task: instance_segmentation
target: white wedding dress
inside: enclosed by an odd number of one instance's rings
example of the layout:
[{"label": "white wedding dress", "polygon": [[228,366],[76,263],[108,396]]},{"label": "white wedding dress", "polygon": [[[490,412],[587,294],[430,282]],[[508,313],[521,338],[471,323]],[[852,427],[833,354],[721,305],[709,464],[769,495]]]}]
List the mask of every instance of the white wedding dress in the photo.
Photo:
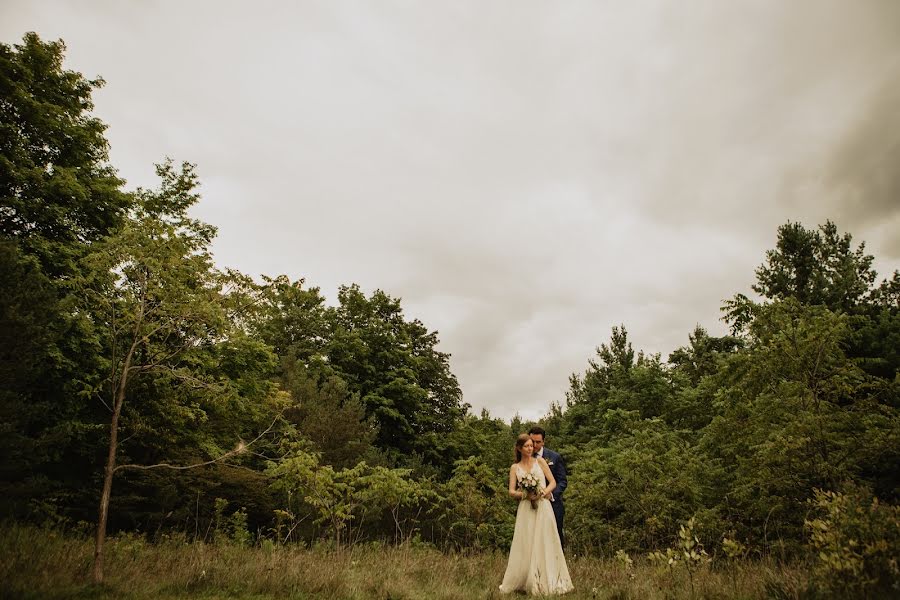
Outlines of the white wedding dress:
[{"label": "white wedding dress", "polygon": [[[558,534],[553,510],[548,500],[542,498],[538,503],[537,509],[532,508],[531,502],[526,499],[521,500],[518,507],[513,538],[507,567],[500,589],[503,594],[519,590],[538,595],[564,594],[574,588],[569,573]],[[532,471],[540,481],[544,481],[544,476],[536,460],[532,466]],[[526,473],[516,464],[519,480]]]}]

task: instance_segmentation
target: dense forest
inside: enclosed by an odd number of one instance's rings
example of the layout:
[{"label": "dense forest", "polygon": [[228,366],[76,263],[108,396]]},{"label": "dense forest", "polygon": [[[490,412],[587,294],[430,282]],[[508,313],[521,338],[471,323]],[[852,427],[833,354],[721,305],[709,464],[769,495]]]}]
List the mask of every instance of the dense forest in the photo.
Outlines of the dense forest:
[{"label": "dense forest", "polygon": [[[20,44],[0,45],[0,386],[2,464],[0,503],[4,520],[96,534],[95,579],[101,580],[105,532],[136,531],[152,541],[173,531],[206,542],[351,545],[368,541],[427,544],[448,552],[505,549],[512,538],[514,511],[505,491],[514,438],[533,424],[471,413],[436,332],[405,314],[400,299],[351,284],[340,288],[331,307],[316,286],[280,274],[255,279],[215,264],[209,251],[216,229],[189,216],[199,199],[195,166],[165,161],[157,167],[158,186],[128,191],[110,163],[104,125],[92,112],[91,93],[103,83],[64,68],[65,45],[27,34]],[[880,279],[864,246],[829,222],[811,228],[791,221],[778,228],[776,246],[761,258],[752,292],[736,293],[721,309],[731,334],[717,338],[698,326],[667,358],[633,349],[625,324],[614,328],[539,424],[570,467],[566,525],[570,552],[608,556],[623,552],[682,562],[731,557],[811,558],[824,585],[855,585],[864,590],[896,590],[900,569],[900,271]]]}]

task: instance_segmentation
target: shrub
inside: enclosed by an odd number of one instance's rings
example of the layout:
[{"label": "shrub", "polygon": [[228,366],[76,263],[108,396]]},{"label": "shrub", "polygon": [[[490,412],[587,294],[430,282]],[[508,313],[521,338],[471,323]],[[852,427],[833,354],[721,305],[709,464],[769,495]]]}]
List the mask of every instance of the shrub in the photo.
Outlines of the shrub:
[{"label": "shrub", "polygon": [[897,564],[900,553],[900,507],[881,503],[867,492],[856,489],[843,493],[816,489],[811,501],[816,518],[804,522],[809,533],[811,549],[815,552],[815,587],[846,597],[880,597],[900,593],[900,569]]}]

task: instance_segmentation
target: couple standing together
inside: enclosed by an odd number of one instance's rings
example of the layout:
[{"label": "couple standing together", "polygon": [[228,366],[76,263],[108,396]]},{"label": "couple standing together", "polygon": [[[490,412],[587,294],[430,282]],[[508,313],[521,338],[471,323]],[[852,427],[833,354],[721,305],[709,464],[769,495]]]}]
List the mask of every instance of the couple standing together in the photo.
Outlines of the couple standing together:
[{"label": "couple standing together", "polygon": [[563,594],[573,589],[562,548],[564,507],[562,497],[567,484],[565,465],[560,455],[544,447],[545,431],[539,427],[533,427],[528,433],[519,435],[515,444],[515,463],[510,467],[509,482],[509,493],[518,503],[514,533],[507,567],[500,589],[503,593],[522,591],[540,595]]}]

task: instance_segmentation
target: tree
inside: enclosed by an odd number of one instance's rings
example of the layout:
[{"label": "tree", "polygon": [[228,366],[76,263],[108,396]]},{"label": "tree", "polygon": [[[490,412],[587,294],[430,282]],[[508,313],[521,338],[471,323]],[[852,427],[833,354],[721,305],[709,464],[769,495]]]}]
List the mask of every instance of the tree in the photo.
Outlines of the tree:
[{"label": "tree", "polygon": [[865,244],[861,243],[855,250],[852,246],[852,236],[848,233],[840,235],[835,224],[829,220],[817,230],[806,230],[801,224],[789,222],[779,228],[776,249],[768,251],[766,255],[767,262],[756,270],[757,283],[752,286],[754,291],[769,299],[778,300],[792,297],[805,304],[827,306],[830,310],[847,312],[864,302],[877,273],[872,269],[873,256],[865,254]]},{"label": "tree", "polygon": [[12,46],[0,43],[0,218],[0,235],[18,239],[25,253],[37,257],[47,275],[53,278],[70,274],[88,244],[108,233],[120,223],[132,199],[120,190],[122,183],[108,163],[107,142],[104,136],[106,126],[89,112],[93,109],[91,93],[103,84],[102,79],[87,80],[79,73],[62,69],[65,47],[62,41],[44,42],[34,33],[27,33],[22,43]]},{"label": "tree", "polygon": [[36,390],[44,391],[52,362],[44,348],[55,346],[64,332],[47,321],[47,316],[59,312],[57,292],[53,282],[44,275],[37,260],[22,253],[17,243],[11,240],[0,240],[0,279],[9,283],[0,297],[0,422],[4,423],[4,435],[0,436],[0,453],[4,458],[0,467],[0,481],[4,482],[1,494],[5,514],[23,516],[28,500],[33,497],[52,497],[47,486],[40,483],[41,465],[47,462],[51,445],[36,427],[38,423],[48,423],[45,404],[28,400],[40,395]]},{"label": "tree", "polygon": [[[854,248],[850,233],[839,234],[834,223],[827,221],[816,230],[808,230],[798,223],[788,223],[778,228],[777,247],[766,254],[766,263],[756,269],[757,282],[751,287],[769,301],[794,299],[803,304],[824,306],[833,311],[852,315],[850,326],[854,333],[847,341],[847,352],[867,373],[889,380],[894,379],[900,367],[900,354],[896,349],[900,334],[900,272],[895,271],[892,277],[875,286],[877,274],[872,268],[873,256],[865,254],[865,243]],[[738,294],[723,305],[724,319],[731,324],[733,334],[745,333],[760,309],[760,305],[743,294]]]},{"label": "tree", "polygon": [[296,425],[299,431],[314,444],[321,453],[321,461],[338,469],[351,467],[366,458],[373,459],[373,443],[377,434],[377,428],[372,417],[365,417],[365,408],[356,394],[350,393],[345,382],[336,376],[331,376],[320,385],[311,377],[299,375],[291,378],[289,390],[293,401],[290,409],[286,411],[285,417]]},{"label": "tree", "polygon": [[80,275],[81,259],[97,241],[121,225],[133,198],[121,190],[122,182],[108,162],[104,123],[92,115],[92,94],[103,82],[63,68],[65,46],[61,41],[46,42],[29,32],[18,45],[0,44],[0,242],[3,254],[6,335],[0,338],[0,371],[14,378],[4,382],[3,412],[9,415],[10,435],[5,437],[15,451],[9,458],[2,497],[18,515],[24,512],[29,498],[43,498],[52,517],[57,510],[52,499],[58,497],[69,511],[77,507],[90,471],[80,468],[96,450],[92,429],[101,415],[79,393],[83,381],[93,378],[100,363],[90,329],[75,306],[72,284]]},{"label": "tree", "polygon": [[897,313],[900,309],[900,271],[895,270],[891,278],[883,280],[881,284],[871,292],[870,299],[873,305]]},{"label": "tree", "polygon": [[880,285],[872,289],[866,303],[857,310],[852,320],[853,333],[848,345],[848,355],[854,358],[859,366],[868,373],[888,381],[895,381],[894,392],[886,402],[900,407],[900,382],[897,378],[900,371],[900,271],[894,271],[892,279],[884,279]]},{"label": "tree", "polygon": [[669,356],[668,363],[677,371],[686,378],[690,385],[694,386],[698,385],[703,377],[715,374],[720,367],[723,358],[741,347],[741,340],[731,336],[718,337],[710,336],[706,330],[698,325],[689,336],[689,345],[675,350]]},{"label": "tree", "polygon": [[[357,285],[343,286],[338,290],[338,306],[326,307],[317,287],[305,289],[302,280],[293,282],[285,276],[266,279],[258,294],[258,306],[249,326],[250,331],[272,346],[281,360],[280,381],[302,405],[293,417],[307,419],[306,425],[317,429],[328,403],[342,411],[341,423],[355,428],[364,438],[374,428],[377,432],[375,443],[380,449],[389,451],[394,460],[423,460],[432,464],[444,461],[448,434],[456,430],[466,412],[458,382],[449,367],[449,355],[435,349],[439,342],[436,332],[431,332],[418,320],[407,321],[399,301],[378,289],[368,298]],[[332,402],[334,385],[347,385],[346,400]],[[349,419],[355,401],[356,397],[365,411],[362,419]],[[334,452],[326,452],[325,462],[334,460]],[[319,436],[319,443],[327,440]]]},{"label": "tree", "polygon": [[259,290],[254,314],[251,320],[250,329],[253,334],[270,345],[283,364],[283,370],[290,369],[290,363],[296,362],[308,369],[323,356],[328,333],[324,300],[317,287],[304,288],[304,280],[291,281],[286,275],[271,278],[263,276],[264,283]]},{"label": "tree", "polygon": [[368,299],[357,285],[339,289],[337,306],[327,312],[330,332],[325,350],[329,367],[348,383],[350,390],[359,395],[368,416],[373,416],[379,429],[377,444],[383,449],[391,449],[397,457],[417,452],[433,463],[445,460],[440,444],[443,437],[458,426],[467,409],[461,401],[462,394],[456,378],[449,369],[449,355],[435,349],[439,341],[436,332],[431,332],[418,320],[406,321],[399,302],[378,289]]},{"label": "tree", "polygon": [[[715,479],[713,464],[683,436],[671,430],[659,419],[638,419],[636,414],[620,414],[616,416],[624,422],[623,433],[608,445],[586,448],[570,477],[571,492],[567,492],[568,520],[568,537],[576,547],[610,554],[617,549],[633,550],[656,547],[670,539],[677,531],[678,523],[685,521],[711,502],[709,483]],[[715,527],[711,517],[706,519],[705,525]]]},{"label": "tree", "polygon": [[470,414],[466,416],[462,425],[452,436],[460,438],[461,457],[475,456],[495,471],[501,480],[507,475],[509,466],[514,460],[514,447],[517,436],[528,428],[516,426],[515,429],[501,419],[492,417],[487,409],[482,409],[479,416]]},{"label": "tree", "polygon": [[699,431],[709,423],[716,413],[715,396],[721,384],[718,376],[728,357],[742,349],[743,343],[740,338],[729,336],[718,337],[710,336],[703,327],[697,326],[693,333],[689,334],[689,345],[677,349],[670,354],[668,362],[670,367],[668,374],[676,391],[673,398],[667,403],[663,416],[667,423],[678,429],[684,430]]},{"label": "tree", "polygon": [[[198,198],[193,167],[185,163],[178,172],[170,162],[156,168],[162,184],[159,191],[139,190],[132,216],[119,230],[96,244],[85,258],[85,274],[77,287],[82,294],[84,317],[92,319],[108,375],[87,388],[105,403],[111,414],[108,448],[98,515],[93,578],[96,583],[103,579],[103,551],[114,474],[127,466],[117,463],[120,422],[127,399],[150,398],[144,410],[177,421],[179,431],[192,431],[206,419],[202,402],[213,402],[228,390],[197,375],[202,354],[226,339],[230,324],[226,313],[225,276],[214,268],[208,248],[215,229],[188,217],[187,210]],[[172,394],[158,393],[160,389],[172,390]]]},{"label": "tree", "polygon": [[642,352],[635,353],[628,338],[627,330],[623,326],[613,327],[610,342],[602,344],[596,351],[596,358],[589,359],[589,367],[581,378],[573,374],[570,378],[570,389],[567,393],[567,412],[561,423],[562,435],[566,444],[586,442],[591,439],[605,441],[623,432],[618,428],[621,423],[616,416],[620,411],[633,412],[641,418],[653,418],[661,415],[670,401],[674,389],[658,355],[647,356]]},{"label": "tree", "polygon": [[805,502],[811,497],[813,488],[837,490],[847,481],[867,481],[880,484],[879,492],[890,498],[896,494],[896,463],[900,454],[900,413],[877,402],[883,386],[868,376],[843,351],[850,333],[848,315],[835,313],[822,306],[806,306],[791,298],[761,306],[750,328],[747,350],[730,356],[722,371],[721,389],[716,395],[718,414],[704,431],[700,445],[724,467],[723,493],[728,499],[728,519],[747,527],[746,534],[767,545],[779,538],[795,549],[801,536]]},{"label": "tree", "polygon": [[[376,466],[359,478],[359,484],[363,491],[363,500],[371,512],[385,510],[389,512],[394,526],[394,543],[397,544],[410,539],[416,531],[421,514],[434,505],[438,499],[430,480],[417,481],[411,478],[411,469],[392,469]],[[404,508],[409,511],[404,519],[403,513]]]}]

